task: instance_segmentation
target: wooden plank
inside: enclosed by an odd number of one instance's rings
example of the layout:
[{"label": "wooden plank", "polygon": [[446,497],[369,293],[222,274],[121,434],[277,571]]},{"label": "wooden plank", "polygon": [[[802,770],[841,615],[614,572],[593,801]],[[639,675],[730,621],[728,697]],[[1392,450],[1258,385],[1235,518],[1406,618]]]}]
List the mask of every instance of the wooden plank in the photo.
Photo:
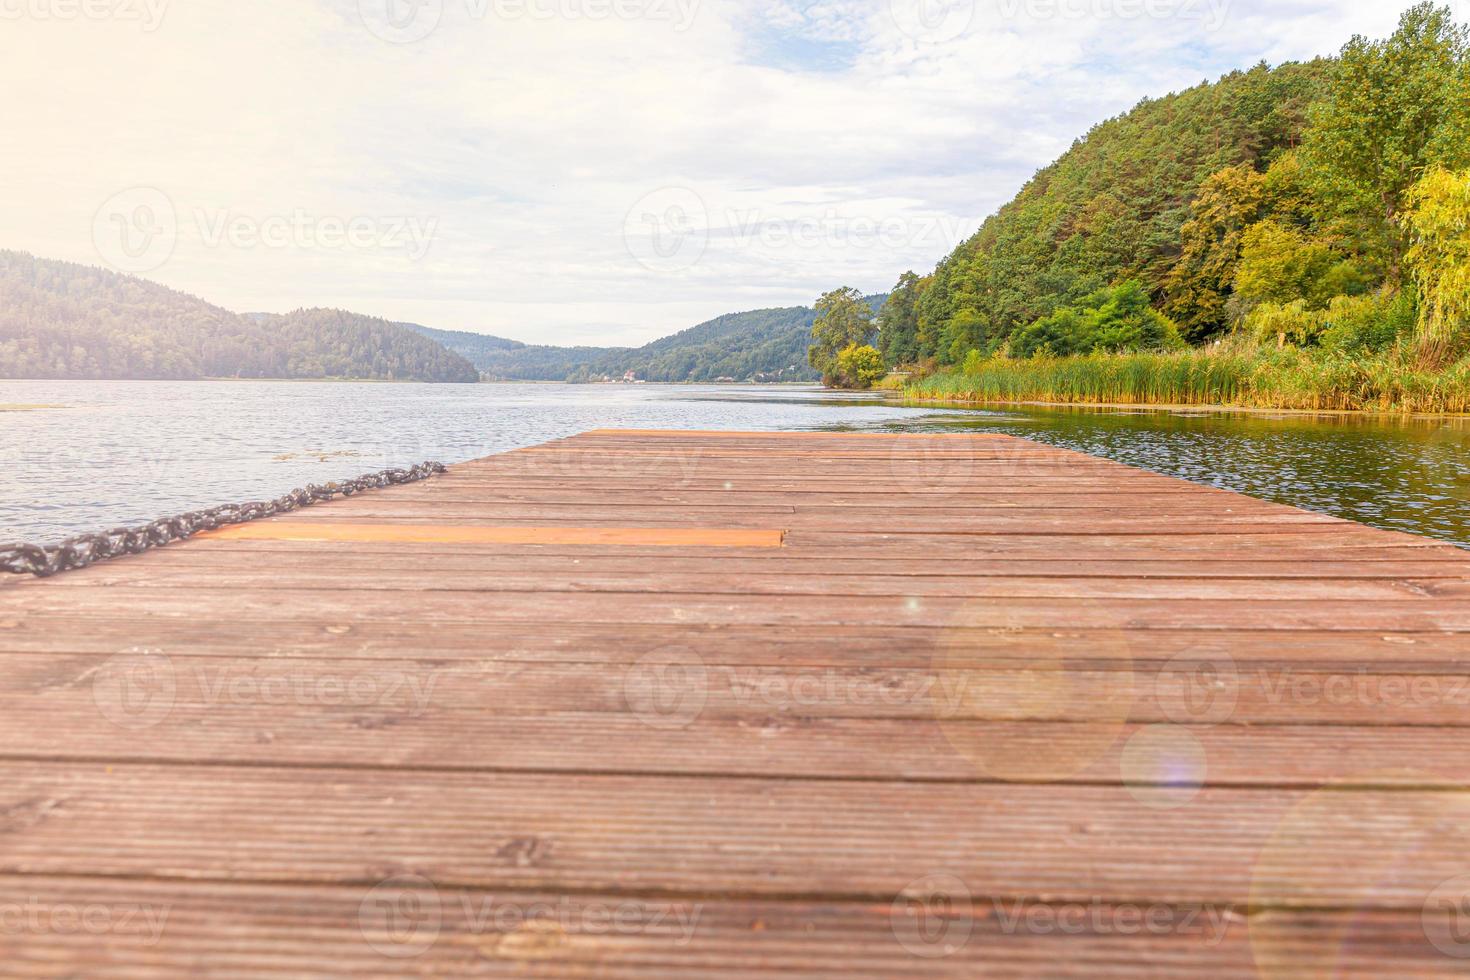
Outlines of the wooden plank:
[{"label": "wooden plank", "polygon": [[360,616],[273,618],[250,622],[248,633],[221,630],[215,620],[193,616],[159,617],[132,613],[89,619],[80,630],[74,615],[29,614],[22,618],[0,612],[0,653],[131,653],[154,650],[172,655],[401,659],[405,657],[493,662],[594,662],[624,665],[666,647],[693,649],[719,663],[811,667],[929,668],[940,650],[951,664],[980,667],[990,664],[1164,664],[1177,658],[1185,662],[1228,658],[1238,664],[1286,669],[1315,664],[1325,669],[1350,670],[1381,664],[1429,673],[1470,665],[1470,649],[1462,633],[1391,630],[1285,631],[1248,627],[1203,633],[1197,630],[1162,629],[1149,631],[1144,644],[1121,645],[1116,631],[1069,627],[1030,628],[936,627],[926,624],[904,627],[835,625],[770,627],[762,624],[604,624],[566,620],[537,629],[515,622],[436,622],[429,631],[420,621],[369,620]]},{"label": "wooden plank", "polygon": [[[942,624],[983,629],[1044,628],[1058,625],[1056,600],[894,596],[865,597],[859,612],[821,596],[769,595],[748,603],[732,593],[664,595],[632,591],[617,593],[517,593],[514,602],[494,602],[472,592],[372,592],[370,605],[358,590],[340,586],[303,592],[201,590],[212,614],[242,625],[293,618],[358,622],[405,621],[546,624],[568,618],[608,624],[676,624],[688,622],[776,627],[868,624],[877,627]],[[1470,633],[1470,599],[1417,598],[1374,601],[1306,599],[1094,599],[1069,603],[1066,624],[1075,629],[1114,630],[1120,643],[1146,645],[1148,632],[1155,629],[1217,631],[1243,628],[1265,616],[1279,631],[1399,631]],[[8,590],[0,594],[0,617],[71,616],[79,623],[130,618],[141,603],[151,616],[197,616],[202,599],[181,589],[159,590],[120,586],[103,590],[73,589]]]},{"label": "wooden plank", "polygon": [[[1042,901],[1252,904],[1263,908],[1419,910],[1440,885],[1464,873],[1463,838],[1470,830],[1470,792],[1363,790],[1351,792],[1204,788],[1178,809],[1149,805],[1119,785],[957,785],[646,776],[496,774],[5,762],[0,764],[1,873],[170,877],[192,880],[367,884],[393,874],[416,873],[453,887],[694,895],[823,895],[857,901],[891,900],[927,869],[943,869],[983,896],[1028,896]],[[1161,841],[1168,841],[1169,861],[1157,860]]]},{"label": "wooden plank", "polygon": [[[354,589],[365,591],[536,592],[598,593],[660,590],[665,593],[836,596],[886,596],[1003,598],[1260,599],[1398,599],[1427,596],[1455,599],[1470,598],[1470,578],[1358,577],[1285,577],[1273,580],[1250,577],[1105,577],[1039,576],[890,574],[879,564],[871,575],[772,574],[753,570],[735,579],[725,572],[687,571],[671,582],[667,569],[645,566],[636,570],[596,572],[573,567],[560,574],[528,570],[511,561],[493,569],[398,567],[377,562],[375,569],[362,568],[355,577]],[[236,562],[201,567],[196,564],[168,569],[151,563],[124,571],[105,565],[94,575],[70,577],[57,584],[71,588],[124,586],[140,588],[258,590],[314,590],[334,587],[317,568],[241,567]],[[278,540],[271,532],[260,537],[240,536],[245,540]],[[305,540],[289,535],[283,540]]]},{"label": "wooden plank", "polygon": [[[926,559],[820,557],[787,549],[768,553],[722,555],[717,569],[745,580],[796,578],[822,583],[879,578],[910,581],[967,580],[1077,579],[1185,581],[1210,580],[1265,582],[1288,581],[1467,581],[1463,561],[1433,557],[1415,561],[1319,560],[1299,563],[1264,560],[1140,560],[1121,565],[1113,560],[958,559],[940,564]],[[126,558],[57,579],[50,585],[147,583],[156,575],[192,572],[201,585],[214,574],[319,571],[328,556],[335,573],[393,573],[398,566],[382,560],[385,554],[434,559],[416,563],[415,573],[427,576],[455,574],[490,577],[513,571],[546,575],[545,582],[578,575],[649,577],[661,574],[682,583],[691,575],[713,575],[708,555],[688,550],[657,554],[656,564],[620,549],[567,548],[551,549],[454,549],[451,553],[434,547],[322,548],[300,543],[284,543],[279,546],[230,547],[216,541],[208,548],[170,548],[150,553],[146,559]],[[17,584],[25,580],[6,577],[4,583]]]},{"label": "wooden plank", "polygon": [[393,525],[272,520],[232,526],[200,535],[223,540],[253,540],[441,544],[525,544],[724,548],[780,548],[784,534],[781,530],[749,530],[700,528],[584,527],[565,528],[416,525],[406,523]]},{"label": "wooden plank", "polygon": [[[275,885],[121,881],[50,877],[0,877],[0,902],[10,897],[38,923],[65,922],[70,910],[89,910],[112,942],[100,944],[96,934],[63,927],[0,937],[9,975],[46,978],[64,972],[91,977],[199,976],[403,975],[529,977],[687,978],[691,973],[724,978],[769,974],[824,980],[832,976],[1027,977],[1057,972],[1058,958],[1090,977],[1127,978],[1198,971],[1213,977],[1255,979],[1260,962],[1275,976],[1313,976],[1330,963],[1338,977],[1457,976],[1450,961],[1430,945],[1417,916],[1388,913],[1274,912],[1248,919],[1240,910],[1209,907],[1047,905],[1016,900],[964,899],[944,911],[934,883],[892,903],[857,906],[819,901],[699,900],[457,890],[420,878],[390,879],[373,887],[302,889]],[[918,915],[935,917],[922,935],[914,928]],[[1313,951],[1334,946],[1331,961]],[[1154,927],[1139,925],[1149,913]]]}]

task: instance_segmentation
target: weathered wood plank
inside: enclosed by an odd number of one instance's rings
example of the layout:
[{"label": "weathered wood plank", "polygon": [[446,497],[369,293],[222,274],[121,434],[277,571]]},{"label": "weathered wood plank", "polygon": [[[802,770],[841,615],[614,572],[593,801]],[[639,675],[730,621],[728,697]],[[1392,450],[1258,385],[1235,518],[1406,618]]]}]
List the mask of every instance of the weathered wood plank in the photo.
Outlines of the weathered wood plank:
[{"label": "weathered wood plank", "polygon": [[131,610],[88,621],[81,631],[72,615],[0,615],[0,653],[119,653],[155,650],[173,655],[402,659],[407,655],[443,661],[586,662],[626,664],[667,647],[693,649],[719,663],[812,667],[929,668],[941,649],[948,662],[961,666],[1034,663],[1160,665],[1177,658],[1191,662],[1229,658],[1237,663],[1282,668],[1313,665],[1332,670],[1357,670],[1366,665],[1392,664],[1397,669],[1429,673],[1470,665],[1470,646],[1462,633],[1381,630],[1337,631],[1241,629],[1209,631],[1161,629],[1148,631],[1145,644],[1121,646],[1114,631],[1070,627],[1026,628],[935,627],[927,624],[904,627],[835,625],[770,627],[758,624],[601,624],[561,620],[553,624],[381,621],[359,616],[276,618],[251,622],[248,631],[223,631],[216,621],[192,616],[157,617]]},{"label": "weathered wood plank", "polygon": [[[1064,906],[960,896],[946,911],[932,884],[892,903],[865,905],[820,902],[661,898],[463,890],[409,877],[377,886],[303,889],[272,885],[129,881],[49,877],[0,877],[0,901],[19,905],[39,927],[30,933],[0,935],[8,975],[118,977],[435,975],[440,976],[643,978],[736,977],[769,974],[824,980],[837,975],[887,980],[893,977],[1026,977],[1057,974],[1061,965],[1092,978],[1201,975],[1226,978],[1316,976],[1329,966],[1337,977],[1459,976],[1454,963],[1428,943],[1418,916],[1394,913],[1273,912],[1248,920],[1240,909],[1154,904]],[[94,931],[67,928],[72,910],[91,912]],[[920,934],[918,916],[932,919]]]},{"label": "weathered wood plank", "polygon": [[[433,562],[419,561],[402,570],[404,575],[445,576],[460,574],[495,576],[512,571],[544,575],[549,583],[559,576],[582,575],[649,577],[657,575],[682,583],[691,575],[714,575],[708,554],[697,549],[641,551],[576,547],[526,549],[485,547],[453,550],[416,545],[369,548],[325,548],[310,542],[253,543],[236,547],[212,538],[209,547],[169,548],[150,553],[145,559],[129,557],[56,579],[52,586],[98,581],[148,583],[155,576],[191,571],[199,581],[230,573],[248,575],[267,570],[289,574],[321,570],[326,560],[335,574],[395,573],[399,567],[381,556],[392,554],[433,558]],[[1229,580],[1259,582],[1333,580],[1446,580],[1458,582],[1470,579],[1465,563],[1456,556],[1407,561],[1322,560],[1299,562],[1221,559],[1113,561],[1093,560],[958,558],[941,563],[926,559],[820,557],[785,549],[771,552],[721,555],[717,568],[723,574],[748,580],[798,578],[820,583],[905,578],[934,581],[947,578],[976,579]],[[6,578],[13,585],[25,580]]]},{"label": "weathered wood plank", "polygon": [[[1433,598],[1364,601],[1311,599],[1179,600],[1105,598],[1068,603],[1066,617],[1059,617],[1056,600],[893,596],[865,597],[860,610],[816,596],[769,595],[756,602],[742,602],[736,594],[560,593],[515,593],[514,602],[487,601],[481,594],[457,592],[373,592],[369,603],[356,589],[340,587],[300,592],[202,590],[212,615],[240,624],[295,618],[326,620],[544,624],[566,619],[614,624],[697,623],[783,627],[869,624],[876,627],[943,624],[976,628],[1042,628],[1059,626],[1116,631],[1119,643],[1132,644],[1134,635],[1157,629],[1230,630],[1266,620],[1279,630],[1470,632],[1470,600]],[[185,591],[120,586],[103,589],[7,590],[0,594],[0,615],[6,619],[36,615],[71,616],[77,623],[126,617],[142,603],[150,616],[197,616],[201,600]]]},{"label": "weathered wood plank", "polygon": [[131,876],[365,885],[394,874],[418,873],[445,885],[528,890],[746,895],[824,895],[862,901],[890,899],[923,874],[943,870],[982,896],[1031,896],[1043,901],[1209,903],[1281,908],[1419,910],[1441,884],[1464,873],[1463,839],[1470,830],[1470,792],[1204,789],[1176,810],[1147,804],[1124,788],[1077,785],[958,785],[725,778],[271,769],[4,762],[0,764],[0,825],[6,833],[0,873]]},{"label": "weathered wood plank", "polygon": [[[508,562],[497,568],[475,570],[384,566],[380,561],[354,575],[354,589],[365,591],[405,591],[586,593],[644,591],[685,594],[746,594],[753,595],[971,597],[975,598],[1294,599],[1384,600],[1430,596],[1448,599],[1470,598],[1470,578],[1360,577],[1302,576],[1267,579],[1252,577],[1127,577],[1126,570],[1113,569],[1116,577],[1029,576],[891,575],[883,565],[875,565],[871,575],[826,576],[814,569],[805,574],[750,572],[734,577],[727,572],[685,571],[672,581],[667,570],[645,561],[640,569],[596,572],[565,564],[561,574],[526,570],[520,562]],[[167,569],[155,562],[123,570],[121,566],[101,565],[95,573],[67,577],[57,583],[72,588],[114,587],[216,590],[314,590],[336,587],[342,568],[334,567],[334,579],[324,581],[320,568],[250,567],[226,561],[209,566],[189,565]],[[239,535],[232,540],[261,540]]]}]

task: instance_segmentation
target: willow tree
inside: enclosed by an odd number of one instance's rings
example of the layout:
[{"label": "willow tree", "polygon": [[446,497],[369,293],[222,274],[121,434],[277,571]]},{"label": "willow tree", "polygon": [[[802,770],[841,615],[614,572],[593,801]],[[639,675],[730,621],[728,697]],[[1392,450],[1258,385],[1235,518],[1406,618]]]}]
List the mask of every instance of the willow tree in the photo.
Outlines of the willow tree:
[{"label": "willow tree", "polygon": [[1430,369],[1440,368],[1470,348],[1470,172],[1455,172],[1433,167],[1408,194],[1413,245],[1407,256],[1421,295],[1418,345],[1421,364]]}]

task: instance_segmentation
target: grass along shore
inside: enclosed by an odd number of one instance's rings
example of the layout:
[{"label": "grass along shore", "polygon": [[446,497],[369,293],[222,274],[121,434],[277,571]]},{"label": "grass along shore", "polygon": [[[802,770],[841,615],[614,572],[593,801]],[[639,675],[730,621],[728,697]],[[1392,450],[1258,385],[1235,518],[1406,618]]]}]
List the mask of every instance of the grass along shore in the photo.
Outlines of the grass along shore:
[{"label": "grass along shore", "polygon": [[968,369],[938,373],[910,381],[902,389],[908,399],[948,402],[1047,402],[1061,404],[1174,405],[1286,409],[1451,414],[1470,413],[1470,357],[1442,371],[1420,371],[1399,351],[1352,357],[1293,350],[1267,351],[1220,348],[1162,353],[1097,354],[1065,358],[989,359]]}]

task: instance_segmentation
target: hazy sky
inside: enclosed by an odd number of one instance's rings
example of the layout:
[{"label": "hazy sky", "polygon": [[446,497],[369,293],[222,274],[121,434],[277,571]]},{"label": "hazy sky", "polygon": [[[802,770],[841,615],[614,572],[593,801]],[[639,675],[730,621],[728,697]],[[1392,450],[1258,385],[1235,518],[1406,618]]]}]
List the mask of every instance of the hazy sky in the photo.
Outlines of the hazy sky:
[{"label": "hazy sky", "polygon": [[1376,0],[358,0],[0,0],[0,77],[9,93],[0,112],[0,246],[135,272],[241,312],[326,306],[545,343],[640,343],[728,311],[807,303],[837,284],[885,291],[906,267],[924,272],[1091,125],[1136,103],[1238,67],[1335,52],[1353,33],[1388,34],[1404,5]]}]

